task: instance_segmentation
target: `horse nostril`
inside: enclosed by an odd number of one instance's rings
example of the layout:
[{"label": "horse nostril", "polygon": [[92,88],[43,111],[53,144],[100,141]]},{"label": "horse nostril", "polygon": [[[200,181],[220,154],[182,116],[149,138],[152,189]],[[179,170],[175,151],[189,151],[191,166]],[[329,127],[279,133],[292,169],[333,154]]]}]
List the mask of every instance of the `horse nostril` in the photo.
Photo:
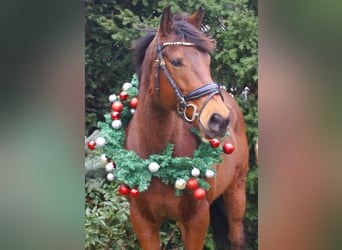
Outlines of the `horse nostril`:
[{"label": "horse nostril", "polygon": [[221,134],[225,133],[227,127],[229,123],[230,119],[225,119],[220,115],[216,113],[214,113],[210,118],[208,124],[208,128],[213,132],[217,132],[215,133]]},{"label": "horse nostril", "polygon": [[211,117],[209,121],[208,126],[212,131],[217,132],[220,130],[221,124],[222,124],[223,120],[222,116],[218,115],[220,114],[214,113]]}]

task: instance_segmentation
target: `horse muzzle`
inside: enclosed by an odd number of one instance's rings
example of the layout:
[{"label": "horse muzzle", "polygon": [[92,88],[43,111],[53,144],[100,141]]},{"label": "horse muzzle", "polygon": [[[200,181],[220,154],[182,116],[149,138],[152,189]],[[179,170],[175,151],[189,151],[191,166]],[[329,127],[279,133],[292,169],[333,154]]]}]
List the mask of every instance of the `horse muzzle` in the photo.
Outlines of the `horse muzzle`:
[{"label": "horse muzzle", "polygon": [[226,133],[230,122],[230,117],[225,118],[220,115],[221,114],[215,113],[210,116],[210,117],[207,123],[207,126],[204,126],[200,120],[199,127],[200,125],[200,130],[202,130],[204,137],[204,139],[219,138],[225,136]]}]

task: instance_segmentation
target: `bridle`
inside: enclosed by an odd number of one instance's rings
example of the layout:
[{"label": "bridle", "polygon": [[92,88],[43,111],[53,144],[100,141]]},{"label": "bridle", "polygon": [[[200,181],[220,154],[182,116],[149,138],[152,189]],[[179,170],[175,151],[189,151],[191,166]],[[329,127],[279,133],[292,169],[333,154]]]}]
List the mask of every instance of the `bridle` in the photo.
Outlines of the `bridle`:
[{"label": "bridle", "polygon": [[[156,87],[155,85],[157,95],[160,96],[159,68],[161,67],[170,85],[174,91],[178,101],[177,113],[186,121],[192,123],[196,118],[199,119],[202,112],[204,108],[210,100],[214,95],[219,94],[223,100],[219,85],[215,82],[206,84],[190,92],[185,95],[184,96],[182,92],[173,80],[166,66],[165,60],[163,58],[162,51],[165,47],[170,46],[196,46],[196,43],[183,42],[179,41],[173,42],[165,42],[160,44],[158,40],[158,35],[156,36],[157,58],[155,61],[156,73],[155,72]],[[193,104],[187,102],[204,96],[208,95],[203,105],[200,110]],[[192,113],[191,118],[187,116],[186,112],[188,108],[192,108]]]}]

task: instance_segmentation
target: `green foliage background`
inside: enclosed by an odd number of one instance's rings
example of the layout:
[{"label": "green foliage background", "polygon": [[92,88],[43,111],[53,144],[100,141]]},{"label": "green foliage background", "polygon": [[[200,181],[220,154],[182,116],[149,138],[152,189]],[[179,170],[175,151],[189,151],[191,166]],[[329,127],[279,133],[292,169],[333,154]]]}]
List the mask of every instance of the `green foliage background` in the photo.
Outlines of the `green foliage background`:
[{"label": "green foliage background", "polygon": [[[102,0],[85,0],[85,31],[86,95],[86,136],[91,134],[96,128],[97,122],[103,120],[110,107],[108,96],[113,93],[118,93],[123,83],[130,80],[134,71],[131,61],[131,52],[132,41],[144,35],[140,30],[157,27],[160,20],[160,15],[165,7],[170,5],[173,12],[177,11],[192,13],[200,7],[204,7],[205,15],[203,28],[211,28],[205,32],[217,41],[216,49],[212,52],[211,72],[214,80],[226,86],[229,91],[235,96],[244,112],[250,149],[250,169],[247,182],[247,208],[245,222],[247,249],[257,249],[257,229],[258,219],[257,214],[258,171],[254,149],[258,131],[258,78],[257,74],[258,36],[257,0],[223,0],[219,1],[209,0],[188,1],[180,0],[171,1],[143,0],[118,1]],[[128,219],[128,205],[124,198],[118,196],[115,187],[97,179],[86,182],[86,249],[93,249],[122,249],[138,249],[136,239]],[[165,242],[169,242],[164,246],[177,245],[177,231],[174,225],[168,223],[161,235]],[[250,89],[247,100],[242,100],[241,95],[246,86]],[[207,249],[213,249],[211,237],[208,233]]]}]

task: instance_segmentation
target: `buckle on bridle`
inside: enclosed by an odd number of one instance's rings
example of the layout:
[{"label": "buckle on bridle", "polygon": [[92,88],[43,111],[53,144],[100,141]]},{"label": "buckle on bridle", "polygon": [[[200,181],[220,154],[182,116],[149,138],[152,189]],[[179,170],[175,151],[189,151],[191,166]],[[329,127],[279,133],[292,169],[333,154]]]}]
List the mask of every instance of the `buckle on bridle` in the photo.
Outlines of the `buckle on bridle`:
[{"label": "buckle on bridle", "polygon": [[179,114],[181,114],[187,106],[188,105],[183,97],[180,97],[179,102],[178,100],[178,105],[177,110]]},{"label": "buckle on bridle", "polygon": [[155,60],[155,64],[157,67],[161,66],[165,66],[166,64],[164,60],[155,59],[157,60]]}]

